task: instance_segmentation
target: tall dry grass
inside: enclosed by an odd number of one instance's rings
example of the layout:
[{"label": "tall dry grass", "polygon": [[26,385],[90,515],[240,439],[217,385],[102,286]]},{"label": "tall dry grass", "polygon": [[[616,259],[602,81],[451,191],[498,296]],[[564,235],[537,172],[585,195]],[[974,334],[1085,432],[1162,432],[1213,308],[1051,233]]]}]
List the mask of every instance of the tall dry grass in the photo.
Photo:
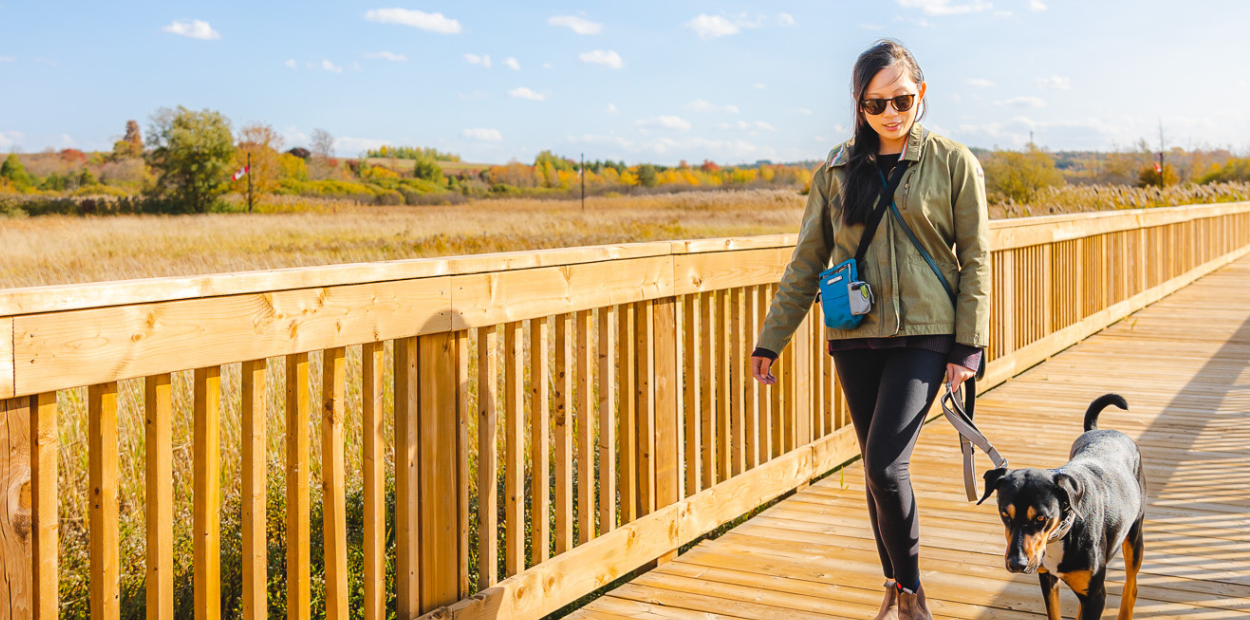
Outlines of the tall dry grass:
[{"label": "tall dry grass", "polygon": [[588,198],[584,214],[578,202],[525,199],[490,200],[456,206],[359,207],[346,202],[327,213],[217,214],[186,216],[116,216],[92,218],[54,216],[0,221],[0,288],[238,271],[642,241],[779,233],[796,231],[806,198],[792,191],[756,190],[691,193],[640,197]]}]

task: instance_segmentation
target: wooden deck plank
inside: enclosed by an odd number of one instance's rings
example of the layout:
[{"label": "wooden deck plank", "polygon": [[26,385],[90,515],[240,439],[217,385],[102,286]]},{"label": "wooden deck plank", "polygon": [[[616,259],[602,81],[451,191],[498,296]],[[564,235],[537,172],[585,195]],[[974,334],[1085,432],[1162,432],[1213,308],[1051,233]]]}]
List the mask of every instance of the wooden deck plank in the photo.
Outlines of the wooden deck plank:
[{"label": "wooden deck plank", "polygon": [[[1122,393],[1131,409],[1107,409],[1100,418],[1100,427],[1121,430],[1137,441],[1142,450],[1148,489],[1145,559],[1140,575],[1136,617],[1153,619],[1228,620],[1250,612],[1250,469],[1243,466],[1250,454],[1250,293],[1250,258],[1242,258],[1116,323],[1021,374],[978,399],[977,420],[1015,467],[1054,467],[1065,463],[1088,402],[1107,392]],[[743,524],[612,591],[572,615],[576,618],[870,618],[880,599],[881,571],[865,510],[863,470],[857,462],[844,472],[812,484]],[[936,618],[1034,618],[1045,614],[1035,575],[1011,575],[1003,567],[1003,535],[992,505],[975,506],[964,499],[956,433],[941,420],[926,426],[913,456],[911,472],[921,523],[921,573]],[[1109,566],[1107,615],[1118,608],[1124,573],[1118,556]],[[1061,595],[1064,618],[1076,615],[1075,596],[1063,586]],[[1198,303],[1219,298],[1220,304]]]}]

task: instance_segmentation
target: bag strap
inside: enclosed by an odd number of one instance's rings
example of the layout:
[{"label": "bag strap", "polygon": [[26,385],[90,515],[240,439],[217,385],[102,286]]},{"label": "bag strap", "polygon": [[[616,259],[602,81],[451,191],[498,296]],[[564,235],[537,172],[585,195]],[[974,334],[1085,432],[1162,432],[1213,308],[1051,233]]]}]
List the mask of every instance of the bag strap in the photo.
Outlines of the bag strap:
[{"label": "bag strap", "polygon": [[858,269],[863,259],[869,245],[889,205],[894,204],[893,195],[897,188],[907,167],[901,159],[896,166],[888,183],[883,174],[878,170],[883,182],[884,192],[880,195],[878,203],[865,226],[854,258]]},{"label": "bag strap", "polygon": [[[941,282],[941,287],[946,290],[946,296],[949,296],[951,304],[955,304],[956,297],[955,290],[950,288],[950,283],[938,268],[938,264],[925,248],[916,237],[915,232],[911,231],[911,226],[908,226],[908,222],[903,220],[903,214],[900,214],[898,205],[892,200],[890,202],[890,212],[894,215],[894,219],[899,221],[899,226],[903,226],[903,230],[911,241],[911,245],[915,245],[916,249],[929,265],[929,269],[933,270],[935,274]],[[885,175],[881,175],[881,183],[885,183]]]}]

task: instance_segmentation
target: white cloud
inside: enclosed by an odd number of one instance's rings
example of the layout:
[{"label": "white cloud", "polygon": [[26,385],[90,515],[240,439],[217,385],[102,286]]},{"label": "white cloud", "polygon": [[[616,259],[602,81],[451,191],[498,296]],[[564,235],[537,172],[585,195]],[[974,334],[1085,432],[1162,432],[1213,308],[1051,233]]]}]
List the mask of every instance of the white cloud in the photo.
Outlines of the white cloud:
[{"label": "white cloud", "polygon": [[926,15],[937,16],[972,13],[992,9],[992,4],[981,0],[975,0],[962,4],[952,4],[952,0],[896,0],[900,6],[907,8],[920,8]]},{"label": "white cloud", "polygon": [[497,142],[502,140],[502,136],[499,130],[484,128],[463,129],[464,137],[475,140]]},{"label": "white cloud", "polygon": [[16,58],[8,56],[0,56],[0,62],[15,62]]},{"label": "white cloud", "polygon": [[699,112],[710,112],[721,111],[732,114],[739,113],[739,108],[735,105],[730,104],[720,105],[714,104],[702,99],[697,99],[684,105],[683,108],[687,110]]},{"label": "white cloud", "polygon": [[369,150],[375,150],[381,147],[389,144],[393,144],[393,141],[378,139],[342,137],[335,140],[334,150],[336,154],[344,154],[353,155],[360,154]]},{"label": "white cloud", "polygon": [[6,132],[0,132],[0,149],[8,149],[18,144],[18,142],[24,138],[24,134],[17,131],[8,131]]},{"label": "white cloud", "polygon": [[652,127],[682,131],[688,131],[692,127],[689,122],[679,117],[670,115],[662,115],[654,118],[642,119],[634,123],[639,127],[648,128]]},{"label": "white cloud", "polygon": [[491,60],[489,55],[478,55],[470,53],[466,53],[464,56],[465,60],[471,64],[479,65],[489,69],[492,65]]},{"label": "white cloud", "polygon": [[883,29],[883,26],[876,24],[872,24],[864,23],[857,26],[859,29],[873,31],[877,31]]},{"label": "white cloud", "polygon": [[995,83],[990,80],[982,78],[970,78],[966,80],[967,84],[974,87],[983,88],[993,87]]},{"label": "white cloud", "polygon": [[510,57],[504,60],[504,64],[515,71],[519,71],[521,67],[518,60],[514,57]]},{"label": "white cloud", "polygon": [[542,64],[542,68],[547,69],[552,69],[553,67],[552,63],[547,62]]},{"label": "white cloud", "polygon": [[993,15],[1004,18],[1008,18],[1013,17],[1014,13],[1012,11],[1004,10],[994,10]]},{"label": "white cloud", "polygon": [[994,101],[995,105],[1011,107],[1031,107],[1040,108],[1046,105],[1044,100],[1038,97],[1023,96]]},{"label": "white cloud", "polygon": [[337,74],[342,73],[343,70],[341,66],[336,65],[329,61],[325,59],[323,59],[320,64],[320,69]]},{"label": "white cloud", "polygon": [[1062,90],[1069,90],[1071,86],[1069,77],[1055,75],[1050,77],[1038,78],[1037,81],[1038,85],[1047,88],[1052,88]]},{"label": "white cloud", "polygon": [[363,70],[361,66],[358,62],[353,61],[351,65],[352,70],[358,72],[359,72]]},{"label": "white cloud", "polygon": [[757,131],[761,130],[768,131],[772,131],[776,128],[764,121],[757,121],[751,122],[739,120],[735,123],[722,123],[718,125],[722,129],[731,129],[736,128],[745,131]]},{"label": "white cloud", "polygon": [[912,23],[924,28],[936,28],[936,24],[924,18],[917,18],[900,16],[896,16],[893,21]]},{"label": "white cloud", "polygon": [[68,147],[76,145],[76,143],[72,137],[67,134],[63,133],[59,135],[59,136],[63,144]]},{"label": "white cloud", "polygon": [[812,115],[812,110],[805,108],[795,108],[787,111],[795,114]]},{"label": "white cloud", "polygon": [[380,59],[398,62],[404,62],[408,60],[405,55],[393,53],[388,51],[383,51],[375,53],[365,53],[366,58],[375,59]]},{"label": "white cloud", "polygon": [[613,103],[609,103],[607,106],[606,111],[610,113],[615,114],[619,111]]},{"label": "white cloud", "polygon": [[1047,6],[1039,0],[1030,0],[1029,5],[1029,9],[1032,11],[1043,11],[1047,10]]},{"label": "white cloud", "polygon": [[386,9],[374,9],[366,12],[365,19],[369,21],[409,26],[432,32],[443,34],[454,34],[461,32],[461,26],[458,20],[448,18],[439,13],[427,13],[417,10],[412,10],[400,8],[390,8]]},{"label": "white cloud", "polygon": [[538,101],[543,101],[547,97],[526,87],[519,87],[508,91],[509,97]]},{"label": "white cloud", "polygon": [[753,85],[754,88],[759,89],[766,89],[766,85],[760,82],[758,82]]},{"label": "white cloud", "polygon": [[687,29],[693,30],[701,39],[708,40],[724,36],[734,35],[742,31],[739,26],[722,16],[713,16],[705,14],[701,14],[684,25]]},{"label": "white cloud", "polygon": [[287,68],[296,69],[298,65],[294,59],[289,59],[283,63]]},{"label": "white cloud", "polygon": [[208,22],[197,19],[192,20],[175,20],[162,28],[163,31],[168,32],[182,36],[203,40],[210,40],[221,39],[220,35],[217,31],[213,30]]},{"label": "white cloud", "polygon": [[548,19],[547,23],[552,26],[563,27],[567,27],[577,34],[586,35],[599,34],[602,30],[603,24],[590,21],[580,17],[574,16],[553,16]]},{"label": "white cloud", "polygon": [[795,25],[796,23],[795,19],[788,13],[783,12],[778,15],[777,21],[779,25],[785,27],[790,27]]},{"label": "white cloud", "polygon": [[579,58],[582,62],[592,64],[601,64],[616,69],[622,69],[625,63],[617,52],[610,50],[593,50],[595,51],[580,54]]}]

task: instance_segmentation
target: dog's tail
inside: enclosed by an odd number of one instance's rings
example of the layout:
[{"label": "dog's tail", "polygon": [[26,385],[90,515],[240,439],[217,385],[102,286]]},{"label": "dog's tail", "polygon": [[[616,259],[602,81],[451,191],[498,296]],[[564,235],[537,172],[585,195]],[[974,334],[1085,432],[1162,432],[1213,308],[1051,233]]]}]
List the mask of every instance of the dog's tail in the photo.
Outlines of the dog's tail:
[{"label": "dog's tail", "polygon": [[1085,414],[1084,421],[1084,429],[1086,432],[1098,429],[1097,421],[1101,411],[1109,405],[1114,404],[1120,409],[1127,410],[1128,406],[1124,398],[1117,394],[1106,394],[1092,401]]}]

